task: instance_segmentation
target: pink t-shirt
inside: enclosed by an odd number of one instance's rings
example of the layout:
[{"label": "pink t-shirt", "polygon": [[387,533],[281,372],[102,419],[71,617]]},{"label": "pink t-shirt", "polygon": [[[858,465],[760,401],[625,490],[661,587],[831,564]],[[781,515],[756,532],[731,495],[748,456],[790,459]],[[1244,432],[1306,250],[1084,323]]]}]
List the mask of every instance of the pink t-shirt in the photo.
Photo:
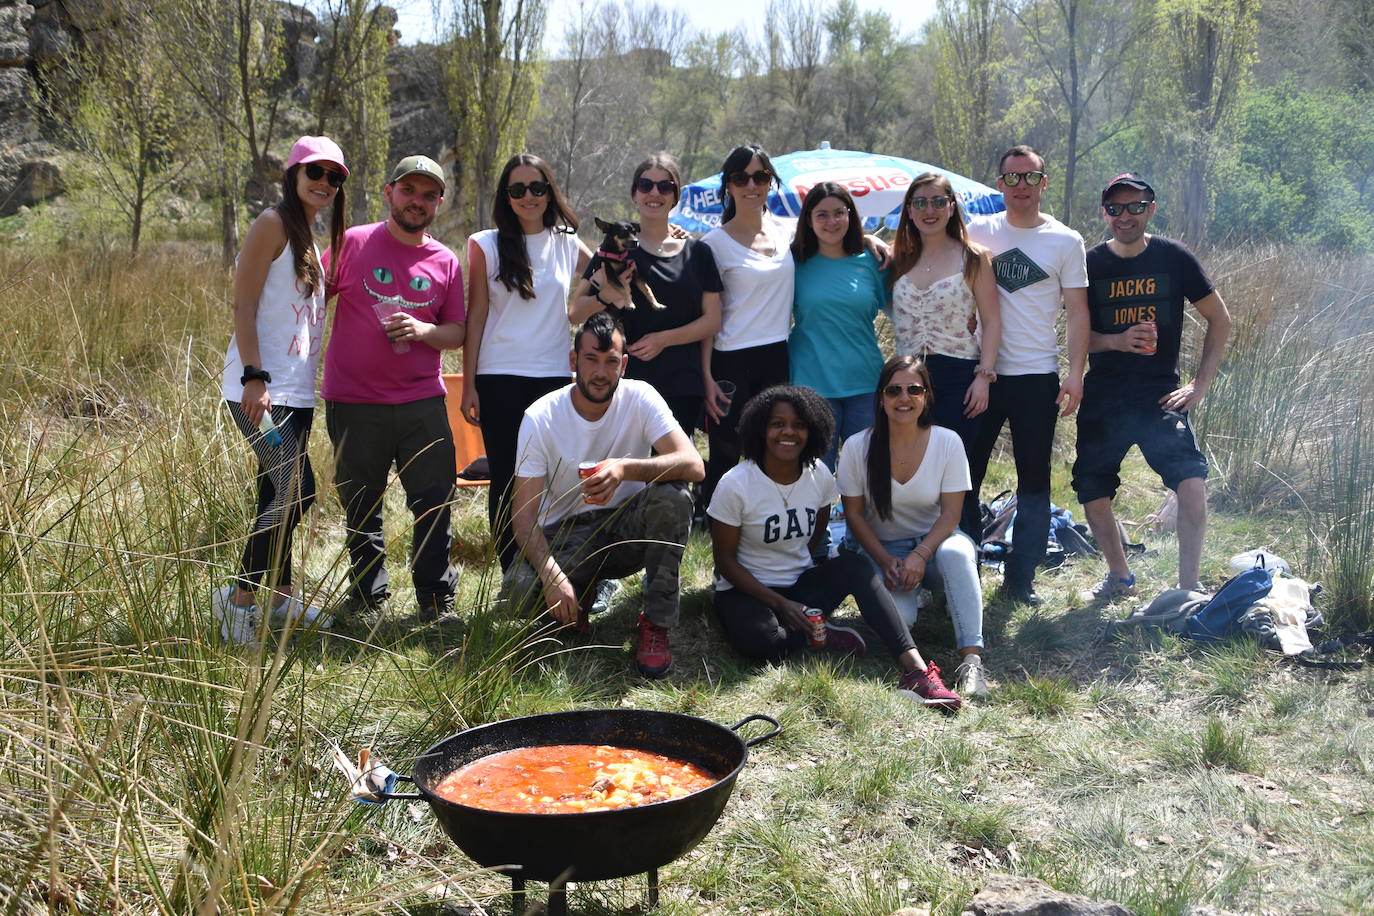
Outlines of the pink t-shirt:
[{"label": "pink t-shirt", "polygon": [[[382,328],[373,303],[386,303],[433,324],[465,321],[461,266],[455,254],[429,235],[421,246],[408,246],[394,239],[384,222],[348,228],[341,247],[337,278],[326,294],[338,294],[332,332],[326,352],[322,396],[331,401],[372,404],[398,404],[444,395],[440,352],[424,343],[412,342],[408,353],[395,353]],[[329,250],[322,260],[327,276],[334,253]]]}]

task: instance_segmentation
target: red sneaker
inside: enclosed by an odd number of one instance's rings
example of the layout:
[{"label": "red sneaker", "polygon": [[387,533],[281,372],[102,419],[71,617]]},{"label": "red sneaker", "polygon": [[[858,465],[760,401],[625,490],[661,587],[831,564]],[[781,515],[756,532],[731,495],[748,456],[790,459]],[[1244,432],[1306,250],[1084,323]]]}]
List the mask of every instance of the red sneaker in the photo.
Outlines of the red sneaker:
[{"label": "red sneaker", "polygon": [[827,647],[840,652],[860,657],[866,656],[867,651],[866,642],[860,633],[853,628],[832,623],[828,621],[824,624],[827,635]]},{"label": "red sneaker", "polygon": [[636,666],[639,673],[648,678],[661,678],[668,674],[672,666],[673,662],[669,641],[669,629],[653,624],[642,611],[636,626]]},{"label": "red sneaker", "polygon": [[928,663],[926,670],[912,670],[902,676],[899,689],[911,691],[926,705],[933,706],[948,710],[957,710],[962,704],[962,698],[943,684],[938,667],[933,663]]}]

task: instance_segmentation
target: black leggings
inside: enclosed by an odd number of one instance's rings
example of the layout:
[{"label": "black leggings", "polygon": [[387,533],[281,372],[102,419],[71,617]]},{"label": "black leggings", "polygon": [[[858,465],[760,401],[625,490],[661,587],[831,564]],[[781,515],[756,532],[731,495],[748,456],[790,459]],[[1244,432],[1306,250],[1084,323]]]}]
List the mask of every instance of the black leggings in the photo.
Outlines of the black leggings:
[{"label": "black leggings", "polygon": [[247,439],[258,461],[256,514],[241,560],[237,586],[253,591],[267,580],[267,584],[282,592],[290,592],[292,585],[291,555],[294,529],[315,499],[316,483],[307,452],[307,445],[313,418],[313,408],[273,406],[270,413],[282,439],[279,445],[269,445],[265,437],[249,419],[238,402],[226,401],[234,423]]},{"label": "black leggings", "polygon": [[[860,554],[842,553],[803,572],[792,586],[772,587],[773,591],[789,599],[824,611],[827,617],[849,596],[853,596],[863,618],[894,657],[916,647],[874,565]],[[714,607],[730,645],[742,655],[754,659],[777,661],[808,644],[807,634],[785,627],[773,611],[759,601],[733,588],[715,591]]]},{"label": "black leggings", "polygon": [[737,427],[741,410],[753,396],[770,386],[789,383],[789,365],[787,341],[736,350],[718,350],[712,354],[712,375],[714,379],[734,382],[737,388],[726,416],[718,423],[708,419],[709,458],[706,465],[701,504],[707,505],[721,477],[739,462],[740,448]]},{"label": "black leggings", "polygon": [[488,519],[494,545],[503,571],[508,568],[518,552],[511,525],[510,500],[516,462],[519,428],[526,409],[538,398],[570,383],[570,377],[554,377],[534,378],[514,375],[480,374],[474,378],[480,407],[480,424],[490,469],[490,484],[488,492]]}]

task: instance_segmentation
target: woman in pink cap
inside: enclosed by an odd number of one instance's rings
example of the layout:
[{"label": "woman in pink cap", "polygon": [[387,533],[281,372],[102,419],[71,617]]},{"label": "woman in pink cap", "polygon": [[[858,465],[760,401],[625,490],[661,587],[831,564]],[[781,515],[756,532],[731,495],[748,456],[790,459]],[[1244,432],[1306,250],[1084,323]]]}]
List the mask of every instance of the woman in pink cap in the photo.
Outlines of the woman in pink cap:
[{"label": "woman in pink cap", "polygon": [[221,389],[232,417],[258,459],[256,516],[246,544],[236,582],[213,592],[212,609],[225,641],[247,643],[257,636],[261,619],[258,591],[265,587],[270,593],[270,615],[291,624],[329,626],[331,619],[293,594],[291,568],[292,532],[315,497],[315,480],[306,452],[315,399],[315,384],[325,320],[325,277],[311,227],[318,213],[333,204],[330,234],[332,248],[338,249],[345,227],[346,200],[343,185],[349,173],[338,145],[327,137],[303,136],[294,144],[285,167],[281,201],[260,214],[248,231],[237,260],[233,288],[234,333],[225,359]]}]

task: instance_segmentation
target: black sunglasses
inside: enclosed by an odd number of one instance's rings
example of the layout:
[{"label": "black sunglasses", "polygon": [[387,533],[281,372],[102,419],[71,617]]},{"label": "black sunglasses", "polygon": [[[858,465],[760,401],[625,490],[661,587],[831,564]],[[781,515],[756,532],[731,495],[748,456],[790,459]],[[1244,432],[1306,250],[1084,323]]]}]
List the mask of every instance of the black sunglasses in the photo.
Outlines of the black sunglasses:
[{"label": "black sunglasses", "polygon": [[918,383],[911,383],[906,385],[894,384],[889,384],[883,388],[883,393],[889,397],[898,397],[905,391],[909,396],[914,397],[922,395],[926,393],[927,389],[925,385]]},{"label": "black sunglasses", "polygon": [[342,188],[347,178],[342,172],[331,169],[327,169],[317,163],[312,162],[304,165],[304,172],[308,180],[315,181],[326,178],[329,185],[335,189]]},{"label": "black sunglasses", "polygon": [[949,206],[953,199],[947,196],[933,196],[928,198],[923,196],[917,196],[912,198],[910,202],[913,209],[920,211],[924,211],[928,205],[935,210],[942,210]]},{"label": "black sunglasses", "polygon": [[1044,180],[1046,172],[1041,171],[1031,171],[1027,172],[1008,172],[1002,173],[999,177],[1006,186],[1010,187],[1014,187],[1021,183],[1023,179],[1028,186],[1037,186]]},{"label": "black sunglasses", "polygon": [[1119,216],[1124,211],[1132,215],[1141,215],[1146,211],[1151,201],[1136,201],[1124,203],[1107,203],[1102,205],[1108,216],[1115,217]]},{"label": "black sunglasses", "polygon": [[506,193],[512,199],[522,199],[528,193],[536,197],[544,197],[549,193],[550,184],[543,181],[532,181],[527,184],[523,183],[514,183],[507,186]]},{"label": "black sunglasses", "polygon": [[648,193],[656,189],[661,194],[667,195],[675,192],[678,186],[676,181],[669,179],[664,179],[655,181],[644,177],[639,177],[635,183],[635,190],[641,193]]},{"label": "black sunglasses", "polygon": [[771,184],[773,173],[770,171],[761,169],[752,173],[744,172],[737,172],[730,176],[729,182],[737,187],[744,187],[752,181],[755,185],[765,186]]}]

